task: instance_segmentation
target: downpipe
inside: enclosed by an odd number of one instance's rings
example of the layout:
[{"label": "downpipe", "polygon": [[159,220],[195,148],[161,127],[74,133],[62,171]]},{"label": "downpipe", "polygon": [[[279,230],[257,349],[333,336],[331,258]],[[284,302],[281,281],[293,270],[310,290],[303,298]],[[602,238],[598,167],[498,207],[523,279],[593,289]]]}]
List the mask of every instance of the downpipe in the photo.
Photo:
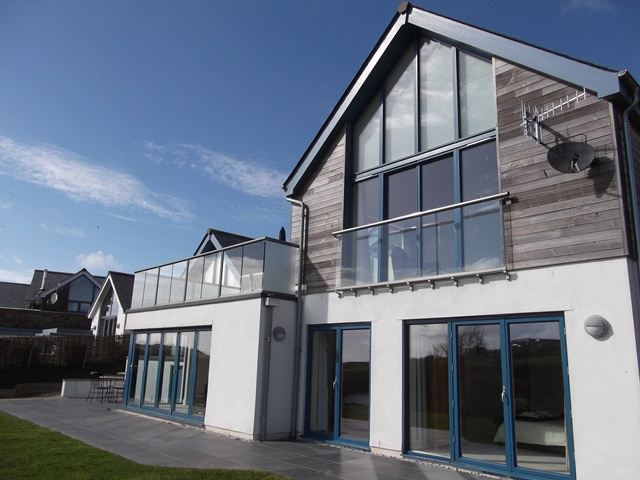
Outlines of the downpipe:
[{"label": "downpipe", "polygon": [[307,205],[302,201],[287,197],[286,200],[293,205],[297,206],[301,209],[300,218],[300,235],[299,246],[297,296],[295,329],[294,362],[294,366],[292,396],[291,402],[292,408],[292,414],[290,426],[290,436],[293,440],[297,437],[298,425],[298,411],[300,384],[300,367],[302,359],[302,348],[301,350],[303,331],[303,291],[304,269],[306,250],[307,234],[309,210]]},{"label": "downpipe", "polygon": [[630,118],[631,112],[637,107],[640,102],[640,89],[636,86],[634,90],[634,101],[624,110],[623,117],[623,127],[625,138],[626,155],[629,169],[630,184],[632,197],[632,210],[634,223],[635,237],[636,262],[640,269],[640,218],[638,210],[638,194],[636,184],[636,175],[631,142],[632,137],[631,133]]}]

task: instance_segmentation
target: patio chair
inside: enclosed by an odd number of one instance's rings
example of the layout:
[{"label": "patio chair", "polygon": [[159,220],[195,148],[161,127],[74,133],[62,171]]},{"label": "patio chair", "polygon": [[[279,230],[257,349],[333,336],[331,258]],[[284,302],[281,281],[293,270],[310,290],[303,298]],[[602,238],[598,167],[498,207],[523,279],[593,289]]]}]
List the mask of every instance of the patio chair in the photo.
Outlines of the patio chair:
[{"label": "patio chair", "polygon": [[107,394],[109,389],[100,378],[92,378],[91,380],[89,392],[86,399],[88,401],[98,399],[102,402]]}]

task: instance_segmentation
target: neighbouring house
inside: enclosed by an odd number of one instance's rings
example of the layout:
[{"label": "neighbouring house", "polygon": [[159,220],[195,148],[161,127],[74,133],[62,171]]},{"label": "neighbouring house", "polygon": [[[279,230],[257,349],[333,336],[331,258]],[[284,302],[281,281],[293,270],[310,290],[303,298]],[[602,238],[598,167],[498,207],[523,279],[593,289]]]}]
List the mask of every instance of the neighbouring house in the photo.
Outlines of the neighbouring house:
[{"label": "neighbouring house", "polygon": [[126,318],[126,312],[131,306],[134,279],[134,275],[120,272],[109,271],[87,315],[91,321],[91,330],[95,336],[106,336],[121,335],[125,332]]},{"label": "neighbouring house", "polygon": [[283,186],[292,207],[292,236],[301,246],[265,238],[197,251],[193,257],[136,272],[126,327],[132,333],[124,405],[132,410],[197,423],[215,431],[252,439],[303,437],[366,449],[376,454],[409,457],[524,479],[631,479],[640,471],[637,449],[640,429],[639,323],[638,295],[640,124],[639,85],[627,71],[618,72],[444,17],[404,2]]},{"label": "neighbouring house", "polygon": [[92,275],[84,268],[75,273],[58,272],[45,270],[35,270],[26,299],[26,308],[52,311],[87,314],[98,291],[104,281],[104,277]]}]

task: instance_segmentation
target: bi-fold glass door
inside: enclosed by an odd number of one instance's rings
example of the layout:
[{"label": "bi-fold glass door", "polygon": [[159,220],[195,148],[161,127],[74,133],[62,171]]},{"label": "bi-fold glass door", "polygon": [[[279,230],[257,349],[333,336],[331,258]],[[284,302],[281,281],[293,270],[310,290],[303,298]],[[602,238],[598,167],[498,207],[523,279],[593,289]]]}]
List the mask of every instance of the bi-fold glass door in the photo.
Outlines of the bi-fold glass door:
[{"label": "bi-fold glass door", "polygon": [[527,478],[565,478],[573,475],[572,458],[571,424],[562,317],[550,316],[440,322],[411,322],[407,327],[407,449],[412,452],[498,472],[514,473]]},{"label": "bi-fold glass door", "polygon": [[210,354],[211,330],[191,330],[189,331],[170,331],[137,333],[133,336],[130,349],[125,400],[127,407],[149,410],[161,415],[167,415],[197,420],[203,419],[205,411]]},{"label": "bi-fold glass door", "polygon": [[348,326],[333,326],[311,327],[309,331],[309,341],[308,378],[306,418],[306,434],[311,437],[364,446],[368,445],[369,436],[370,364],[370,328],[366,325],[350,325]]}]

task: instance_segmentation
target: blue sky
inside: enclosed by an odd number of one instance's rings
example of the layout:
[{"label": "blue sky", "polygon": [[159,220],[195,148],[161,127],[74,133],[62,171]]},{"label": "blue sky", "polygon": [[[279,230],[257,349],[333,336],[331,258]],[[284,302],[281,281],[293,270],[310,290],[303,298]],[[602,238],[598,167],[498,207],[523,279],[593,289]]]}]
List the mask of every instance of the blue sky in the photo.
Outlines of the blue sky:
[{"label": "blue sky", "polygon": [[[208,226],[252,236],[277,236],[280,225],[289,226],[289,213],[280,186],[395,13],[398,1],[128,1],[46,1],[0,0],[0,280],[29,281],[33,268],[74,271],[84,266],[98,275],[110,269],[130,271],[191,255]],[[469,1],[433,0],[415,3],[436,12],[600,64],[640,74],[639,37],[640,2],[607,0]]]}]

